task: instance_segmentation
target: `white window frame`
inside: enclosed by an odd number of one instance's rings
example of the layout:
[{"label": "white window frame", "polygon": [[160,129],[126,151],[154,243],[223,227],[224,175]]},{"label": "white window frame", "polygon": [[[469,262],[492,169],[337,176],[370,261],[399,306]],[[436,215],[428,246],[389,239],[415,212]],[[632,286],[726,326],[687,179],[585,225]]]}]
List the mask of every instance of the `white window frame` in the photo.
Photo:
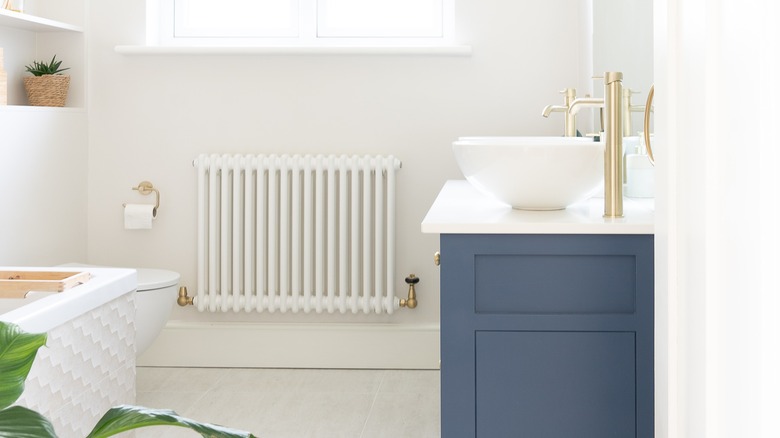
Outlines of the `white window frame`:
[{"label": "white window frame", "polygon": [[336,47],[435,47],[455,45],[454,34],[454,0],[442,0],[442,32],[441,36],[415,37],[317,37],[317,0],[299,0],[298,35],[286,37],[209,37],[205,38],[191,37],[174,37],[175,14],[174,9],[174,0],[147,0],[147,45],[169,47]]}]

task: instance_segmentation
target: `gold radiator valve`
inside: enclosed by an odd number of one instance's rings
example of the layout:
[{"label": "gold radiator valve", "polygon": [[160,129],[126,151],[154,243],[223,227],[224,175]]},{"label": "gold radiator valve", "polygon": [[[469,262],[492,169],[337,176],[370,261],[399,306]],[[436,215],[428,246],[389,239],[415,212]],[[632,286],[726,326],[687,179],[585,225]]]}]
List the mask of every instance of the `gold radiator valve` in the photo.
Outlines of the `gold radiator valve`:
[{"label": "gold radiator valve", "polygon": [[194,297],[188,296],[188,292],[186,287],[183,286],[179,288],[177,302],[178,305],[183,307],[189,305],[194,305]]},{"label": "gold radiator valve", "polygon": [[401,299],[399,305],[402,307],[406,307],[410,309],[416,308],[418,303],[416,297],[415,284],[419,283],[420,279],[413,274],[411,274],[404,280],[409,286],[408,296],[407,299]]}]

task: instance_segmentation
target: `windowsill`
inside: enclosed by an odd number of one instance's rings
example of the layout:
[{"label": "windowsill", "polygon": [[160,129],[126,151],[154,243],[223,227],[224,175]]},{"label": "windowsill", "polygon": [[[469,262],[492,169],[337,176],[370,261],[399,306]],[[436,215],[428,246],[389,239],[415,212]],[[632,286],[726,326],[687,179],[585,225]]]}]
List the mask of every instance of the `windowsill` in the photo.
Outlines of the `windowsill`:
[{"label": "windowsill", "polygon": [[125,55],[421,55],[444,56],[470,56],[472,51],[471,46],[462,45],[444,46],[273,46],[269,47],[247,46],[158,46],[136,45],[117,45],[114,52]]}]

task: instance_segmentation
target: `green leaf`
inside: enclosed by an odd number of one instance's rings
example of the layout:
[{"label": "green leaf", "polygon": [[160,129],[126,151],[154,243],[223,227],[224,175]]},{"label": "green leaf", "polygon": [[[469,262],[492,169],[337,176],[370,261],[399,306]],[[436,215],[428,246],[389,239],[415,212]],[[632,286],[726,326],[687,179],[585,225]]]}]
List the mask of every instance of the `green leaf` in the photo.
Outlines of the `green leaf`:
[{"label": "green leaf", "polygon": [[50,422],[44,417],[38,413],[22,406],[13,406],[0,411],[0,438],[56,438],[57,436]]},{"label": "green leaf", "polygon": [[138,406],[122,405],[109,409],[86,438],[101,438],[113,436],[122,432],[138,428],[152,426],[175,426],[187,428],[199,433],[202,437],[215,438],[257,438],[250,433],[207,423],[201,423],[179,416],[176,412],[169,410],[152,409]]},{"label": "green leaf", "polygon": [[38,349],[46,343],[47,335],[25,333],[15,324],[0,321],[0,409],[5,408],[13,404],[23,392],[24,384],[37,353]]},{"label": "green leaf", "polygon": [[56,55],[54,55],[51,61],[47,63],[42,61],[33,61],[32,65],[25,66],[26,70],[35,76],[40,76],[54,74],[59,74],[57,73],[70,69],[68,68],[59,68],[63,61],[56,61]]}]

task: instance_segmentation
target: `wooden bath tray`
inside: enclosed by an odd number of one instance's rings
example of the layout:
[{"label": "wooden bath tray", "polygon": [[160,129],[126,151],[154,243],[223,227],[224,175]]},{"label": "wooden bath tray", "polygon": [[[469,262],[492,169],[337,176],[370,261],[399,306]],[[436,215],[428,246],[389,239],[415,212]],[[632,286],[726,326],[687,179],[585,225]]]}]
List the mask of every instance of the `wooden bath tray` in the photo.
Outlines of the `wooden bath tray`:
[{"label": "wooden bath tray", "polygon": [[47,271],[0,271],[0,298],[23,298],[30,291],[61,292],[90,280],[90,272],[69,272]]}]

